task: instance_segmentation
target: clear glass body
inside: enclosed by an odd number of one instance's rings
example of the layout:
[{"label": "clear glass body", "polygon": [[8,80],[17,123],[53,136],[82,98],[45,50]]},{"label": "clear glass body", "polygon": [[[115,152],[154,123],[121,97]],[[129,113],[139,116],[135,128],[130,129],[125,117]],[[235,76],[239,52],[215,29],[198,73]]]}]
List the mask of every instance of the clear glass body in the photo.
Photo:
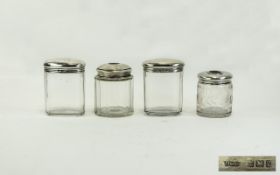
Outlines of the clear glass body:
[{"label": "clear glass body", "polygon": [[132,115],[134,110],[133,107],[133,79],[118,81],[111,81],[101,80],[97,78],[95,80],[95,113],[100,116],[111,117],[120,117]]},{"label": "clear glass body", "polygon": [[45,72],[45,106],[47,114],[52,115],[80,115],[84,114],[85,110],[85,105],[84,84],[84,72],[70,73]]},{"label": "clear glass body", "polygon": [[210,117],[227,117],[231,115],[232,111],[232,94],[233,88],[232,83],[222,84],[214,85],[216,84],[207,84],[200,82],[198,83],[197,102],[197,114],[201,116]]},{"label": "clear glass body", "polygon": [[179,114],[182,110],[183,94],[183,72],[166,72],[162,73],[158,72],[150,72],[144,71],[144,101],[145,105],[144,110],[148,115],[165,116],[170,115],[175,115]]}]

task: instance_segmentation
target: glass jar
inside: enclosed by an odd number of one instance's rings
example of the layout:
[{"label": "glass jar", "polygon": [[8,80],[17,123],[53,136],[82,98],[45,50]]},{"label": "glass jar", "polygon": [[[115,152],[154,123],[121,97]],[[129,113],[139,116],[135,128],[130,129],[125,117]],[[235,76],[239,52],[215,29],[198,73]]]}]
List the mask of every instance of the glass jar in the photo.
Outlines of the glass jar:
[{"label": "glass jar", "polygon": [[133,77],[131,74],[131,69],[128,65],[124,64],[116,63],[107,63],[109,64],[104,64],[97,68],[98,75],[95,78],[95,111],[96,115],[108,117],[120,117],[132,115],[134,110],[133,107]]},{"label": "glass jar", "polygon": [[148,60],[143,63],[144,75],[144,109],[145,113],[149,115],[162,116],[175,115],[179,114],[182,110],[183,94],[183,72],[184,64],[182,61],[173,59],[166,59],[158,59]]},{"label": "glass jar", "polygon": [[85,111],[84,107],[85,102],[84,85],[84,76],[85,64],[83,61],[72,59],[51,59],[44,62],[45,92],[45,109],[47,114],[52,115],[83,115]]},{"label": "glass jar", "polygon": [[232,74],[228,72],[212,70],[213,71],[208,71],[199,73],[198,76],[199,80],[198,84],[197,101],[197,113],[199,116],[210,117],[227,117],[231,115],[232,111],[232,94],[233,88],[231,80],[232,78]]}]

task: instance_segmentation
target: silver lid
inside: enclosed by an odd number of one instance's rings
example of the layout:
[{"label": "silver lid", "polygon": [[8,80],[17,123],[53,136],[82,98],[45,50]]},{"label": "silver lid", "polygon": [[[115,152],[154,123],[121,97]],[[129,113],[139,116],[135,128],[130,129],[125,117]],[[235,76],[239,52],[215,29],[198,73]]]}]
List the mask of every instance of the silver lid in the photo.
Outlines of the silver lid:
[{"label": "silver lid", "polygon": [[96,77],[97,79],[111,81],[120,81],[125,80],[132,79],[131,71],[131,67],[125,64],[117,63],[108,63],[102,65],[97,68],[98,75]]},{"label": "silver lid", "polygon": [[208,71],[202,72],[198,74],[198,79],[199,77],[200,82],[208,84],[223,84],[230,83],[232,78],[233,77],[231,73],[223,71],[213,70]]},{"label": "silver lid", "polygon": [[50,59],[46,61],[45,60],[44,67],[45,71],[48,72],[52,72],[67,73],[84,72],[85,66],[85,62],[82,61],[77,59],[63,58],[56,58],[54,59]]},{"label": "silver lid", "polygon": [[143,63],[143,67],[145,71],[150,72],[163,72],[161,73],[168,72],[179,72],[183,71],[184,64],[185,63],[179,60],[175,59],[160,58],[158,59],[147,60]]}]

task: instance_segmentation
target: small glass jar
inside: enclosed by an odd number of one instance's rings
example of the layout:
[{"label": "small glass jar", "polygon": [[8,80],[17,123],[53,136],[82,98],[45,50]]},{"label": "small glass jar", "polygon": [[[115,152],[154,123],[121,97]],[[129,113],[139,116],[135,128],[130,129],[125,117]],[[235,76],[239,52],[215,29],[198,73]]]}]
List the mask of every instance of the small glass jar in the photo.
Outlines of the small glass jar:
[{"label": "small glass jar", "polygon": [[149,115],[160,116],[177,115],[182,111],[183,93],[183,72],[184,64],[182,61],[173,59],[166,59],[158,59],[148,60],[143,63],[144,75],[144,109],[145,113]]},{"label": "small glass jar", "polygon": [[232,78],[232,74],[228,72],[213,70],[212,71],[208,71],[199,73],[198,76],[199,80],[198,84],[197,101],[197,114],[200,116],[217,118],[226,117],[230,116],[232,112],[232,98],[233,88],[231,80]]},{"label": "small glass jar", "polygon": [[108,117],[120,117],[132,115],[134,110],[133,107],[133,77],[131,74],[131,67],[125,64],[115,63],[107,63],[109,64],[104,64],[97,68],[98,75],[95,78],[95,111],[96,115]]},{"label": "small glass jar", "polygon": [[83,61],[72,59],[51,59],[44,62],[45,92],[45,110],[48,115],[83,115],[85,111],[84,107],[85,102],[84,85],[84,76],[85,64]]}]

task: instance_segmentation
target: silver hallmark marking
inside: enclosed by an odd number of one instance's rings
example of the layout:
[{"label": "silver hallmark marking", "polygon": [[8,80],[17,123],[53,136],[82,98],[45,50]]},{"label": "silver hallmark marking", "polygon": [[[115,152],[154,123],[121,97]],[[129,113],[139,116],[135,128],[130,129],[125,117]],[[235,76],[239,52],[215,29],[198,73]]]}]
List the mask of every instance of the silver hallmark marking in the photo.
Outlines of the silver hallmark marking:
[{"label": "silver hallmark marking", "polygon": [[220,156],[219,159],[219,171],[276,171],[276,156]]}]

